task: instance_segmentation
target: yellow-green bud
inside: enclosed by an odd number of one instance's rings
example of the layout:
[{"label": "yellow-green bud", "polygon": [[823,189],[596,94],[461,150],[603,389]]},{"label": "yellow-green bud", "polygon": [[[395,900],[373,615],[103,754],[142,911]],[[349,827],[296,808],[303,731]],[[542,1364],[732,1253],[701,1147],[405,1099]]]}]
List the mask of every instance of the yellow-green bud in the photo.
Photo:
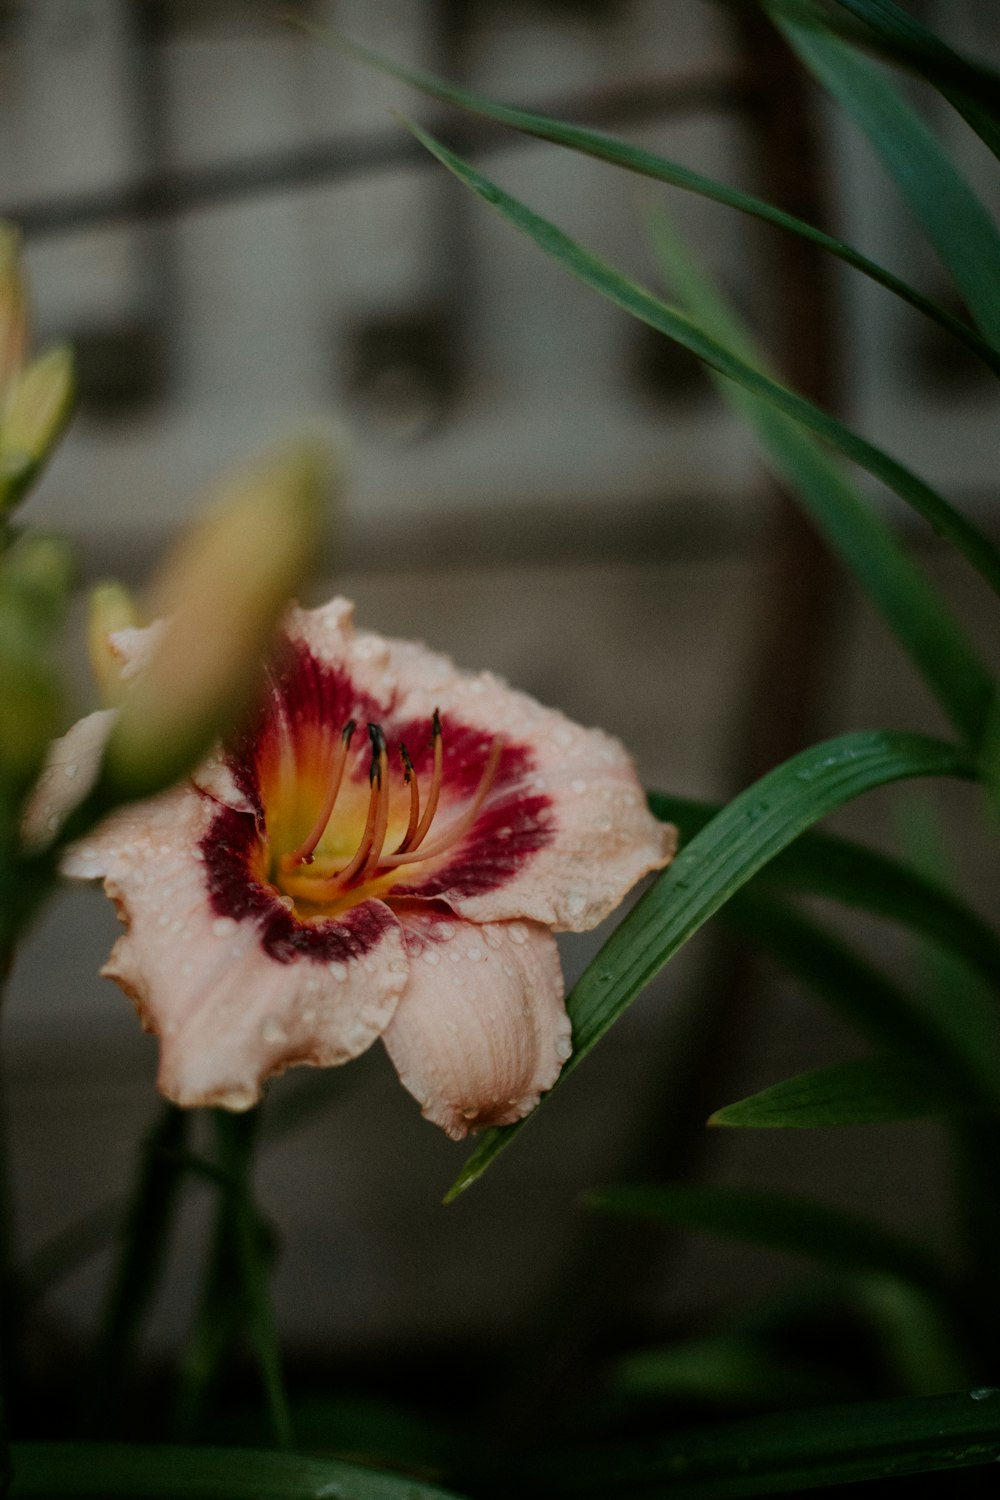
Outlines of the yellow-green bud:
[{"label": "yellow-green bud", "polygon": [[0,423],[0,507],[10,507],[19,499],[50,455],[71,413],[74,395],[73,360],[69,348],[59,347],[45,352],[13,379]]},{"label": "yellow-green bud", "polygon": [[51,661],[51,640],[62,618],[72,576],[72,565],[68,546],[56,538],[41,537],[21,540],[0,559],[0,783],[21,790],[37,774],[52,736],[60,730],[63,708],[58,675]]},{"label": "yellow-green bud", "polygon": [[147,796],[171,784],[192,767],[217,737],[232,728],[260,679],[262,661],[279,618],[316,554],[319,540],[323,465],[314,449],[304,447],[261,464],[227,487],[166,564],[154,593],[155,611],[167,618],[164,632],[147,666],[130,687],[106,750],[103,781],[109,794],[119,800]]},{"label": "yellow-green bud", "polygon": [[19,232],[12,226],[0,221],[0,403],[12,381],[23,365],[30,339],[30,305],[26,287],[21,271],[21,242]]},{"label": "yellow-green bud", "polygon": [[88,604],[87,629],[88,656],[102,705],[107,707],[120,705],[128,689],[121,676],[122,661],[112,648],[110,637],[114,632],[142,624],[141,616],[133,597],[123,585],[117,582],[111,581],[97,585],[92,591]]}]

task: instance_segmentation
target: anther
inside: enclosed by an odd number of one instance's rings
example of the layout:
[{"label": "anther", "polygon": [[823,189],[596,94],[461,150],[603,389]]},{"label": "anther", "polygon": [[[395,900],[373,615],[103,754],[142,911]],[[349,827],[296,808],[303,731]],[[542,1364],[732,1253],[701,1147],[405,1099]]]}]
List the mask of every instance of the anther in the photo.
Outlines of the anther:
[{"label": "anther", "polygon": [[394,853],[401,853],[410,848],[419,822],[420,807],[419,786],[406,746],[401,741],[400,752],[403,769],[404,784],[409,786],[410,803],[408,823],[404,836]]},{"label": "anther", "polygon": [[412,838],[402,844],[397,853],[416,850],[421,844],[428,832],[437,809],[443,778],[443,734],[439,711],[435,708],[432,718],[432,737],[434,760],[431,784],[426,805]]}]

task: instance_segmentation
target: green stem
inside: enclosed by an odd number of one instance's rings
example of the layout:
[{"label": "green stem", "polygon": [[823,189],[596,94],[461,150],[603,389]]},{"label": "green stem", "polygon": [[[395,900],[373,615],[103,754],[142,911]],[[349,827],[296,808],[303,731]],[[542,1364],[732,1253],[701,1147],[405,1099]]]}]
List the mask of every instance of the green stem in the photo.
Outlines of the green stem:
[{"label": "green stem", "polygon": [[268,1257],[252,1195],[252,1152],[260,1111],[256,1110],[242,1115],[218,1110],[214,1114],[220,1164],[229,1182],[223,1201],[229,1220],[228,1229],[247,1327],[257,1360],[275,1443],[283,1449],[292,1446],[293,1434],[270,1293]]},{"label": "green stem", "polygon": [[105,1422],[109,1413],[116,1408],[139,1328],[158,1286],[168,1247],[169,1231],[184,1172],[183,1149],[190,1117],[173,1105],[165,1105],[159,1120],[144,1141],[138,1178],[126,1216],[121,1251],[101,1325],[93,1381],[87,1405],[88,1425]]},{"label": "green stem", "polygon": [[[13,1270],[12,1221],[12,1203],[3,1079],[0,1072],[0,1500],[8,1495],[13,1478],[8,1417],[9,1393],[12,1388],[18,1317],[18,1301]],[[3,998],[13,961],[13,943],[0,949],[0,1004]]]},{"label": "green stem", "polygon": [[210,1391],[225,1358],[238,1339],[243,1320],[243,1312],[236,1269],[233,1261],[229,1206],[223,1196],[219,1195],[206,1275],[194,1326],[189,1336],[181,1363],[173,1426],[174,1441],[188,1443],[196,1440]]}]

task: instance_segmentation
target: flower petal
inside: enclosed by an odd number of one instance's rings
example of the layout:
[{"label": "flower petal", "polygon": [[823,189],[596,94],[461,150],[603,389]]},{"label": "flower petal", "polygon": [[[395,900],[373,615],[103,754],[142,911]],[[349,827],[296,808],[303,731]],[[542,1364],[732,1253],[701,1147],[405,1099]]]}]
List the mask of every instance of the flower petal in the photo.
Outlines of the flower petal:
[{"label": "flower petal", "polygon": [[265,949],[258,921],[217,915],[210,904],[200,844],[218,813],[217,805],[188,787],[126,808],[69,853],[67,873],[88,877],[101,875],[129,930],[117,943],[102,973],[116,980],[135,1003],[144,1027],[161,1037],[160,1091],[179,1104],[247,1108],[259,1098],[261,1082],[295,1063],[330,1065],[348,1060],[365,1050],[390,1021],[408,974],[402,935],[392,913],[379,902],[363,902],[328,925],[322,960],[289,947],[279,959]]},{"label": "flower petal", "polygon": [[[352,629],[352,606],[338,598],[320,610],[293,610],[288,631],[318,655],[329,653],[346,660],[355,689],[390,706],[389,738],[404,724],[426,724],[437,707],[445,725],[446,765],[445,797],[456,782],[467,797],[473,793],[493,736],[503,735],[507,749],[478,821],[444,866],[436,861],[403,869],[400,893],[441,898],[467,919],[479,922],[529,918],[561,930],[587,930],[603,920],[642,876],[669,863],[676,849],[676,830],[651,816],[631,759],[619,740],[599,730],[588,730],[515,690],[493,674],[460,672],[447,657],[416,644]],[[448,815],[442,808],[435,838],[447,829]],[[449,744],[449,720],[457,729]],[[460,803],[450,815],[458,820]]]},{"label": "flower petal", "polygon": [[382,1038],[403,1084],[421,1104],[423,1115],[458,1140],[477,1128],[514,1122],[534,1109],[542,1092],[552,1086],[571,1051],[571,1026],[563,1004],[563,982],[556,943],[547,930],[533,923],[471,924],[416,906],[396,911],[406,935],[411,980]]},{"label": "flower petal", "polygon": [[116,710],[106,709],[97,711],[80,720],[64,735],[52,742],[42,771],[24,814],[21,832],[28,848],[42,848],[50,842],[70,811],[79,804],[93,786],[99,771],[103,751],[116,716]]}]

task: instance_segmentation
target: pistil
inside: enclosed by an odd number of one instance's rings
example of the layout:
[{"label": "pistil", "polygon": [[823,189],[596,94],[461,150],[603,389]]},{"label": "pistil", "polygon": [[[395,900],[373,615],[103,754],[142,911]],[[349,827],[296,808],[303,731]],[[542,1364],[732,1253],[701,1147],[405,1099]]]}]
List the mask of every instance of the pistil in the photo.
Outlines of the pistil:
[{"label": "pistil", "polygon": [[282,857],[280,863],[282,870],[288,872],[303,864],[311,864],[315,850],[327,828],[335,806],[342,781],[348,751],[356,725],[353,719],[344,726],[335,749],[328,792],[316,821],[306,839],[294,850]]}]

